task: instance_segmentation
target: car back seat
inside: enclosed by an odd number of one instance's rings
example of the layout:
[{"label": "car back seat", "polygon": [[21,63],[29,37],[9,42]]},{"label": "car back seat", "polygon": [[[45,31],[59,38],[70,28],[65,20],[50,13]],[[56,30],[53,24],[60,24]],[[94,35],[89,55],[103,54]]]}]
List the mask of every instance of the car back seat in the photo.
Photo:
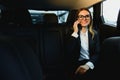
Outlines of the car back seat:
[{"label": "car back seat", "polygon": [[43,65],[43,71],[45,78],[45,80],[64,80],[63,75],[64,77],[64,51],[63,38],[64,32],[63,34],[64,28],[63,30],[62,26],[58,25],[58,19],[56,15],[54,14],[46,14],[42,17],[44,18],[44,22],[42,27],[40,29],[40,49],[42,50],[40,50],[42,62],[43,63],[42,67]]}]

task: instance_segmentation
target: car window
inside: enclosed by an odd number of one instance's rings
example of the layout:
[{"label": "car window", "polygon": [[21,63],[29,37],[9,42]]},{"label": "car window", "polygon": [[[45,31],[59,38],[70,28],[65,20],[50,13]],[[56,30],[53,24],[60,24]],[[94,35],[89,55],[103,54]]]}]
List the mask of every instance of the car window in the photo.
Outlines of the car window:
[{"label": "car window", "polygon": [[46,13],[53,13],[57,15],[58,17],[58,23],[65,23],[67,19],[69,12],[70,11],[62,10],[57,10],[55,11],[56,10],[52,11],[47,10],[49,11],[39,10],[28,10],[30,13],[32,18],[33,24],[42,23],[43,21],[43,15]]},{"label": "car window", "polygon": [[114,0],[116,1],[112,0],[107,0],[103,2],[102,7],[103,10],[102,15],[104,19],[105,24],[111,25],[115,27],[116,27],[117,23],[118,12],[119,12],[120,7],[119,2],[120,4],[120,0]]}]

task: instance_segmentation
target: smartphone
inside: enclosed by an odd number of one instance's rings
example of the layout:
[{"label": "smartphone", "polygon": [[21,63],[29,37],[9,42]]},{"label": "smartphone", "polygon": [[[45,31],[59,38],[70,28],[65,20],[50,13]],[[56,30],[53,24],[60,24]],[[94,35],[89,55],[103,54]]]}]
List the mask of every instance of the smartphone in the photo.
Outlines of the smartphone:
[{"label": "smartphone", "polygon": [[80,24],[78,24],[78,29],[81,30],[81,28],[82,28]]}]

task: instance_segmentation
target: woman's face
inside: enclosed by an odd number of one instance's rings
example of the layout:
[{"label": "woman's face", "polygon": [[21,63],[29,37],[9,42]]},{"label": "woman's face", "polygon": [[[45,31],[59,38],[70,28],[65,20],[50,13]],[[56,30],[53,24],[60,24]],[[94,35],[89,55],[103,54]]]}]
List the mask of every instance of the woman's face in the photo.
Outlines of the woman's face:
[{"label": "woman's face", "polygon": [[81,25],[81,26],[85,27],[89,25],[90,23],[90,15],[88,11],[84,10],[83,10],[79,12],[78,16],[78,20]]}]

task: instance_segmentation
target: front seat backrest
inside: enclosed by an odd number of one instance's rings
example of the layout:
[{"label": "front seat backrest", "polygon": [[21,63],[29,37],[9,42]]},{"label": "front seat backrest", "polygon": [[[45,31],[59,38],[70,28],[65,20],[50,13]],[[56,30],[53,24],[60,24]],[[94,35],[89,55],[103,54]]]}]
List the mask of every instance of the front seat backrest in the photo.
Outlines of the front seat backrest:
[{"label": "front seat backrest", "polygon": [[120,36],[115,36],[117,37],[110,37],[104,40],[102,45],[101,48],[100,64],[99,68],[100,66],[101,69],[99,70],[102,70],[103,74],[102,75],[108,79],[108,78],[113,79],[113,78],[116,79],[120,79],[119,74],[118,76],[118,72],[120,72],[120,65],[119,67],[120,61]]}]

